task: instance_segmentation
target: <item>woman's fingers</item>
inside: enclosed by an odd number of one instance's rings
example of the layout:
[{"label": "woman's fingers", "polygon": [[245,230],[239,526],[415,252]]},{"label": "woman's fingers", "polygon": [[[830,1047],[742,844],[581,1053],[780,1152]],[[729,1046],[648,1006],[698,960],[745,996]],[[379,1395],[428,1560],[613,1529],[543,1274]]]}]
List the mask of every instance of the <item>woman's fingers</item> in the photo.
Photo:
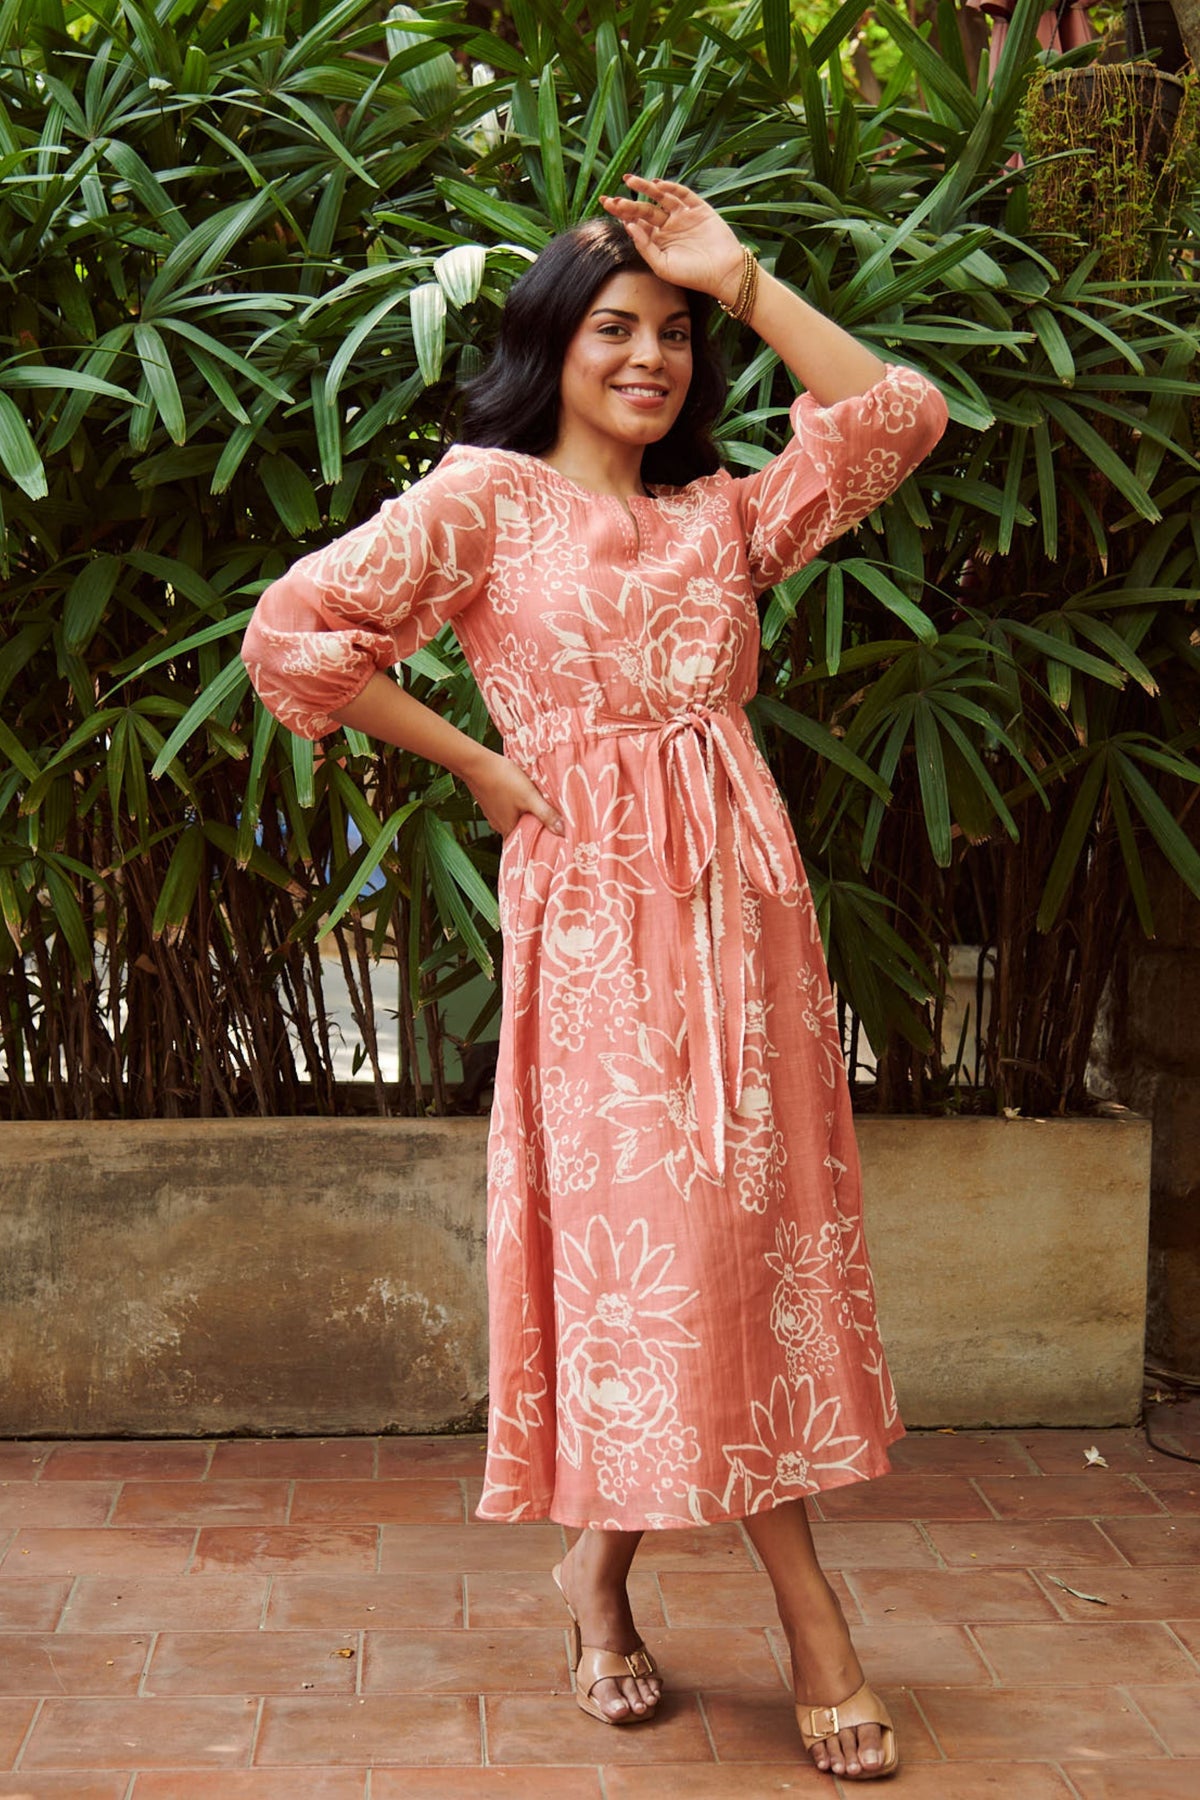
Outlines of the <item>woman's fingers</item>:
[{"label": "woman's fingers", "polygon": [[559,835],[563,835],[565,829],[563,821],[553,806],[539,794],[537,806],[530,809],[534,811],[537,817],[551,830]]},{"label": "woman's fingers", "polygon": [[678,202],[697,202],[705,204],[695,192],[682,184],[658,178],[647,178],[627,173],[623,178],[627,185],[650,190],[657,196],[664,196]]},{"label": "woman's fingers", "polygon": [[649,226],[660,224],[664,221],[664,215],[661,209],[648,204],[616,196],[602,196],[601,203],[605,209],[619,217],[623,223],[643,223]]}]

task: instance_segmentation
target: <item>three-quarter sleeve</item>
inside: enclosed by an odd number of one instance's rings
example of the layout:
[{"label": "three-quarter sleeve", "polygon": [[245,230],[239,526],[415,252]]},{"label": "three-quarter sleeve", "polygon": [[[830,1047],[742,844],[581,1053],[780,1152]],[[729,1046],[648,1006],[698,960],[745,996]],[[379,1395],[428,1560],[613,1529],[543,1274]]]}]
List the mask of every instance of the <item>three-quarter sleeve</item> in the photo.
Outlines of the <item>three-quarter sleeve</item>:
[{"label": "three-quarter sleeve", "polygon": [[810,561],[822,548],[881,504],[934,447],[945,429],[948,409],[938,389],[917,371],[889,364],[883,377],[866,392],[823,408],[808,394],[799,395],[789,412],[795,437],[765,468],[732,483],[756,590],[769,588]]},{"label": "three-quarter sleeve", "polygon": [[485,454],[456,448],[432,473],[383,507],[372,519],[300,560],[262,593],[245,634],[241,653],[262,703],[297,735],[315,739],[337,728],[333,714],[357,697],[374,673],[412,654],[482,591],[491,565],[495,534],[492,466]]}]

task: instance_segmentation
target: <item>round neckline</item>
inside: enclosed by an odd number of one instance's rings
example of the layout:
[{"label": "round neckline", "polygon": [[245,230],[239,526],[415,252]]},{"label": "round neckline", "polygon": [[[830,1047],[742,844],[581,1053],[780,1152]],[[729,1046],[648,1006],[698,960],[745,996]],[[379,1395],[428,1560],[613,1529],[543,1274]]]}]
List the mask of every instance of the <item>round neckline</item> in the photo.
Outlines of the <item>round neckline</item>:
[{"label": "round neckline", "polygon": [[544,477],[549,477],[552,483],[589,500],[614,503],[627,511],[634,503],[656,503],[662,496],[652,489],[644,494],[633,494],[624,499],[620,496],[589,489],[565,475],[554,467],[535,455],[508,449],[500,449],[500,454],[517,458],[523,462],[534,465]]}]

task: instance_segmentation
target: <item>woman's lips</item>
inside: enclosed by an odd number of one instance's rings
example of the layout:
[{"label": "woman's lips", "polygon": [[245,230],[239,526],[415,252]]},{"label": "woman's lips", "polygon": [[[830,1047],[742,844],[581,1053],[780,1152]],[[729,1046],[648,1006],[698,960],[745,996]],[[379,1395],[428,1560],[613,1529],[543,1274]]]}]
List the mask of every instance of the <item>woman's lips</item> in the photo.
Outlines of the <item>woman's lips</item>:
[{"label": "woman's lips", "polygon": [[667,391],[659,388],[634,384],[627,385],[614,385],[613,391],[619,395],[625,402],[640,410],[653,410],[661,406],[668,398]]}]

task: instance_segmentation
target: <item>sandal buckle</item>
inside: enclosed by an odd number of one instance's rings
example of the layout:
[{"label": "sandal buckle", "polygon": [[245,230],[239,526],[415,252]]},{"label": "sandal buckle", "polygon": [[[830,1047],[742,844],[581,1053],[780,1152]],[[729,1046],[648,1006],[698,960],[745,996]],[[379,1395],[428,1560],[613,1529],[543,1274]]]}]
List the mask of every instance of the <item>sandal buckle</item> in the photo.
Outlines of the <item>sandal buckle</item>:
[{"label": "sandal buckle", "polygon": [[656,1673],[655,1666],[650,1656],[643,1648],[639,1647],[629,1654],[625,1659],[631,1675],[638,1678],[648,1677]]}]

